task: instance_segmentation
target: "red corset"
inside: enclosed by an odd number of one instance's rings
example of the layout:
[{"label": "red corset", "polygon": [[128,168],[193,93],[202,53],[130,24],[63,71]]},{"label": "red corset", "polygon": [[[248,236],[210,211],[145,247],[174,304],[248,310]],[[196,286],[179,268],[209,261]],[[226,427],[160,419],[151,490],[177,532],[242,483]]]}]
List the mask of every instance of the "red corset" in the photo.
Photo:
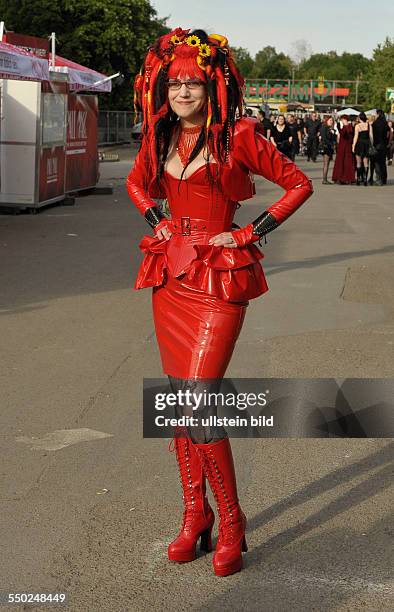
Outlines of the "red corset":
[{"label": "red corset", "polygon": [[231,231],[236,204],[210,185],[207,179],[205,165],[193,172],[188,179],[180,181],[166,172],[163,181],[163,189],[166,193],[172,220],[171,226],[172,236],[168,241],[146,234],[139,245],[145,255],[139,270],[135,285],[136,289],[162,285],[168,276],[174,277],[209,294],[226,301],[243,302],[257,297],[269,289],[260,263],[263,253],[254,245],[239,248],[217,247],[208,244],[209,238],[224,231]]}]

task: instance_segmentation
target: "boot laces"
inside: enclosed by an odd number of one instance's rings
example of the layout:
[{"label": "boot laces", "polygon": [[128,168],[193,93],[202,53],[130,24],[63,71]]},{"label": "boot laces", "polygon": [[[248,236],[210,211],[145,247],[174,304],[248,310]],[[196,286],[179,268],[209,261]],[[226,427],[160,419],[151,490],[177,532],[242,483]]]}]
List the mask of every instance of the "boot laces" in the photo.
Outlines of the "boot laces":
[{"label": "boot laces", "polygon": [[199,493],[196,487],[193,487],[191,475],[189,441],[186,439],[174,439],[169,442],[173,444],[171,448],[169,444],[170,453],[176,451],[176,457],[179,467],[179,473],[183,494],[183,500],[184,506],[181,530],[188,531],[191,529],[196,513],[196,508],[195,503],[196,497]]},{"label": "boot laces", "polygon": [[239,520],[238,515],[238,500],[230,500],[225,489],[224,477],[216,463],[212,466],[209,459],[202,452],[202,457],[204,468],[212,490],[215,499],[220,520],[219,527],[219,532],[218,543],[231,545],[234,541],[234,539],[237,534],[237,528]]}]

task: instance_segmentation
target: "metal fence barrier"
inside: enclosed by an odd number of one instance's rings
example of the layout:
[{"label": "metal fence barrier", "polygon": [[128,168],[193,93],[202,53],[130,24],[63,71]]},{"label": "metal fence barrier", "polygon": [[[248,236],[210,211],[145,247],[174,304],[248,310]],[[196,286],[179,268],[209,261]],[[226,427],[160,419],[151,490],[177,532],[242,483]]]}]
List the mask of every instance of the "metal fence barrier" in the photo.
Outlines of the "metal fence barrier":
[{"label": "metal fence barrier", "polygon": [[127,143],[131,141],[131,131],[134,124],[135,113],[132,111],[106,111],[99,111],[98,124],[98,144],[101,145]]},{"label": "metal fence barrier", "polygon": [[[132,111],[106,111],[99,111],[98,126],[98,142],[99,146],[114,144],[128,143],[132,142],[131,131],[135,123],[134,120],[136,114]],[[393,115],[387,116],[392,120]],[[295,112],[297,115],[302,113]],[[136,121],[140,120],[139,116]]]}]

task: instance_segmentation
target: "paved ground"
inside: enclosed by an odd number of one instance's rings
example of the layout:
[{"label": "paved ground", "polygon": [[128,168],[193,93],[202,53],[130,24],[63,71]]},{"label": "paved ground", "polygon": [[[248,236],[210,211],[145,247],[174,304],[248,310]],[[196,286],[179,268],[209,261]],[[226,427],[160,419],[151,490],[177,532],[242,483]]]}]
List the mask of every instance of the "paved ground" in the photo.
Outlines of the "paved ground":
[{"label": "paved ground", "polygon": [[[137,245],[147,227],[125,196],[124,178],[132,162],[128,148],[121,149],[119,163],[102,163],[101,185],[114,185],[114,195],[91,195],[78,199],[75,207],[51,207],[36,215],[0,216],[1,279],[0,328],[1,347],[1,537],[0,590],[68,591],[72,611],[210,610],[317,611],[393,610],[394,602],[392,541],[394,530],[390,514],[393,504],[392,486],[393,442],[389,439],[295,439],[234,442],[240,497],[249,520],[248,549],[243,572],[223,580],[213,577],[210,554],[188,565],[171,565],[165,560],[166,544],[179,529],[181,504],[176,463],[164,440],[142,440],[141,406],[142,378],[162,375],[150,311],[150,291],[133,292],[132,286],[140,258]],[[393,377],[394,305],[394,171],[389,169],[390,184],[386,188],[321,186],[321,164],[299,163],[314,178],[315,194],[302,210],[268,238],[264,259],[270,292],[252,303],[227,376],[268,377]],[[281,191],[258,178],[258,197],[239,211],[239,222],[253,220]]]}]

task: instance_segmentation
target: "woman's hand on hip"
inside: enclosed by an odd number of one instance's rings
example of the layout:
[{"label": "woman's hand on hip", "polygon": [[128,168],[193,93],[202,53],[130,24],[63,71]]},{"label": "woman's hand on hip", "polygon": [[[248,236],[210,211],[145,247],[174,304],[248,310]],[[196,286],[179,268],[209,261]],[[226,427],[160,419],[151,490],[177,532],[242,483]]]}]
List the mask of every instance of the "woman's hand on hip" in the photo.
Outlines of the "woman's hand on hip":
[{"label": "woman's hand on hip", "polygon": [[171,238],[172,234],[171,230],[169,228],[167,219],[163,219],[154,229],[154,232],[159,239],[163,239],[168,240]]},{"label": "woman's hand on hip", "polygon": [[233,237],[232,232],[223,232],[219,234],[210,238],[208,243],[213,246],[218,246],[216,247],[222,246],[232,248],[237,248],[237,244]]}]

